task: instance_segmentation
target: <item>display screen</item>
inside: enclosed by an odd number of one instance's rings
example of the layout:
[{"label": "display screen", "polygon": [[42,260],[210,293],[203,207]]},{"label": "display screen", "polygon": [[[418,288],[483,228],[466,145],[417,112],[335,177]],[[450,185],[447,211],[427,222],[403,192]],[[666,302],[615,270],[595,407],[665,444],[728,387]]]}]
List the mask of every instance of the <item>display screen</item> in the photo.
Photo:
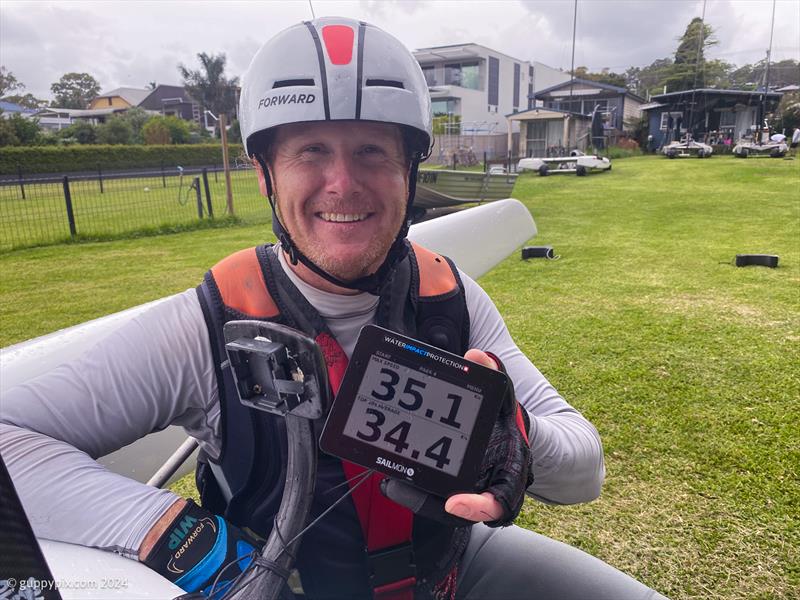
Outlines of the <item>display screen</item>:
[{"label": "display screen", "polygon": [[388,354],[377,352],[370,357],[342,433],[346,436],[410,459],[454,476],[459,473],[483,398],[480,393],[428,375],[419,369],[409,368],[390,359]]}]

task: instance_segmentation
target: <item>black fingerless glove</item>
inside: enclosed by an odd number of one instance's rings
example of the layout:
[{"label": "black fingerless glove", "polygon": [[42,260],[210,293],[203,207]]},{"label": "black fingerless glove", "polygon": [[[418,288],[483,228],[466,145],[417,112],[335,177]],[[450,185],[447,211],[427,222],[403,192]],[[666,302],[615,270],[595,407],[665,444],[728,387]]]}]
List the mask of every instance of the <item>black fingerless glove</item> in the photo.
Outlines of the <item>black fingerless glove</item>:
[{"label": "black fingerless glove", "polygon": [[175,518],[155,544],[144,564],[188,592],[201,592],[208,596],[216,580],[215,594],[224,591],[238,575],[248,567],[255,553],[259,551],[261,544],[242,530],[197,505],[189,500],[179,515]]},{"label": "black fingerless glove", "polygon": [[[526,490],[533,482],[530,447],[528,436],[530,421],[527,413],[516,400],[513,385],[510,385],[488,443],[476,486],[476,494],[488,490],[505,509],[502,518],[485,524],[491,527],[508,526],[515,520],[522,508]],[[456,527],[472,525],[475,523],[448,513],[444,507],[446,499],[426,492],[399,480],[386,478],[381,483],[381,490],[384,495],[418,515]],[[487,353],[497,364],[499,370],[505,373],[505,368],[501,361],[491,353]]]},{"label": "black fingerless glove", "polygon": [[[530,426],[530,417],[518,402],[512,385],[510,385],[488,443],[479,478],[479,489],[491,492],[504,508],[503,518],[485,524],[491,527],[507,526],[511,524],[519,514],[523,504],[526,490],[533,482],[530,445],[528,434]],[[491,353],[487,353],[497,363],[499,370],[505,373],[506,369],[500,360]]]}]

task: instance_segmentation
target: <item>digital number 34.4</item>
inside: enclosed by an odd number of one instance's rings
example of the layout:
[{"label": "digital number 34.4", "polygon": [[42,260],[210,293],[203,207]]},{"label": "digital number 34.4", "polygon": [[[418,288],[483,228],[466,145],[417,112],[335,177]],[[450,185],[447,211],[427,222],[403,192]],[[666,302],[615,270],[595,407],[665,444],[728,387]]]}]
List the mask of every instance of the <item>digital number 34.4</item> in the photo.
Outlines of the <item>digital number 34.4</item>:
[{"label": "digital number 34.4", "polygon": [[[363,424],[367,427],[367,432],[357,431],[356,436],[363,441],[372,443],[382,440],[393,447],[396,453],[402,454],[411,447],[406,441],[410,431],[411,423],[407,421],[401,421],[384,434],[381,429],[386,419],[385,414],[379,410],[372,408],[368,408],[365,413],[372,418]],[[450,437],[442,436],[426,449],[424,451],[424,456],[434,461],[437,468],[442,469],[451,462],[448,456],[452,442]],[[419,450],[411,449],[410,455],[413,459],[417,459],[419,455]]]}]

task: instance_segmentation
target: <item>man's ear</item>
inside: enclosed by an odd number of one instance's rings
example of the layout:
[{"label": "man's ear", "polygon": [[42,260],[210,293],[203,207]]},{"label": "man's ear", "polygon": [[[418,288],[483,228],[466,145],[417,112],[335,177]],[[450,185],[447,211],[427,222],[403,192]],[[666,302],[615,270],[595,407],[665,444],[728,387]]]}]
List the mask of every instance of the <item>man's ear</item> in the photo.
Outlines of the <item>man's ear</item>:
[{"label": "man's ear", "polygon": [[260,163],[257,159],[251,158],[251,161],[255,168],[257,174],[259,185],[260,193],[267,198],[268,194],[266,180]]}]

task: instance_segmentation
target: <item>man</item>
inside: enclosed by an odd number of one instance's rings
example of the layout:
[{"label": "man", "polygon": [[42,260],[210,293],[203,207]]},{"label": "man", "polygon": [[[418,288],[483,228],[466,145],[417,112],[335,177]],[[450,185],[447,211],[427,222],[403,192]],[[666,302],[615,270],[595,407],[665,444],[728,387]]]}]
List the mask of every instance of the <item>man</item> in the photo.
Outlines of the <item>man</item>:
[{"label": "man", "polygon": [[[261,189],[270,200],[278,244],[240,251],[212,268],[201,285],[155,307],[75,361],[10,392],[0,408],[0,447],[38,536],[113,550],[142,562],[187,590],[211,593],[215,581],[228,582],[249,565],[251,553],[271,529],[285,476],[285,431],[280,420],[245,408],[238,400],[222,345],[222,324],[237,318],[260,318],[295,327],[318,340],[335,387],[363,324],[376,323],[434,344],[492,368],[504,368],[514,384],[517,399],[497,420],[484,461],[481,490],[440,500],[378,479],[333,510],[305,534],[296,563],[305,594],[311,598],[655,598],[657,593],[582,552],[509,524],[519,513],[525,493],[545,502],[567,504],[595,499],[604,475],[602,450],[596,430],[560,396],[514,344],[495,307],[480,287],[444,258],[406,241],[417,168],[432,144],[430,102],[424,77],[412,55],[394,38],[372,26],[347,19],[327,18],[294,26],[277,35],[256,54],[244,80],[240,112],[245,149],[257,164]],[[92,460],[169,424],[180,424],[201,443],[203,454],[196,476],[204,507],[105,471]],[[312,517],[330,508],[357,468],[320,452]],[[378,563],[388,550],[395,556],[389,570]]]}]

